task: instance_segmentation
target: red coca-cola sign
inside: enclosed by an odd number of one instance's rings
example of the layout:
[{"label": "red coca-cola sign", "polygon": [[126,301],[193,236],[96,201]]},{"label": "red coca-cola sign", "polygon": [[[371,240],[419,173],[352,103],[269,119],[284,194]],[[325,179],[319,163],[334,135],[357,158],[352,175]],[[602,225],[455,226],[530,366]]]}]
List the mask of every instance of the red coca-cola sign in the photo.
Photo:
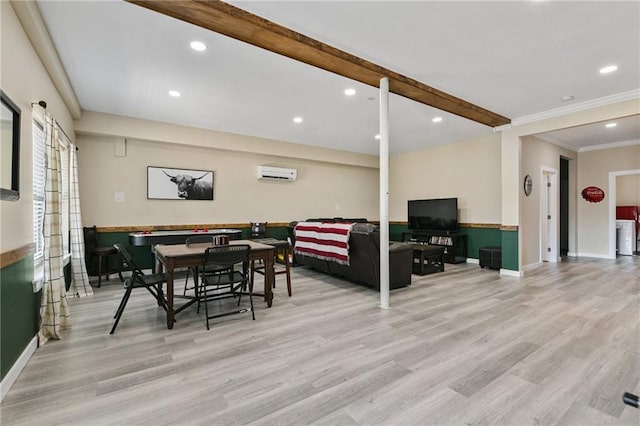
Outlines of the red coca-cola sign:
[{"label": "red coca-cola sign", "polygon": [[593,186],[589,186],[582,190],[581,194],[584,199],[589,202],[596,203],[600,202],[604,200],[605,196],[604,190],[598,187]]}]

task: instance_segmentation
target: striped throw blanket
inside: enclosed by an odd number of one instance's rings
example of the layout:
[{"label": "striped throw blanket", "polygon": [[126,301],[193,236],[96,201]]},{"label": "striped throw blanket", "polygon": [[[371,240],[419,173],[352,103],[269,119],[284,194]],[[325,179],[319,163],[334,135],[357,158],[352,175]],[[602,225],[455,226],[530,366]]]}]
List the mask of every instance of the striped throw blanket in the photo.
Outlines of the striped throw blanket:
[{"label": "striped throw blanket", "polygon": [[353,223],[332,223],[310,222],[300,222],[295,227],[295,235],[296,237],[294,250],[296,254],[308,256],[324,260],[333,261],[342,264],[349,265],[349,238]]}]

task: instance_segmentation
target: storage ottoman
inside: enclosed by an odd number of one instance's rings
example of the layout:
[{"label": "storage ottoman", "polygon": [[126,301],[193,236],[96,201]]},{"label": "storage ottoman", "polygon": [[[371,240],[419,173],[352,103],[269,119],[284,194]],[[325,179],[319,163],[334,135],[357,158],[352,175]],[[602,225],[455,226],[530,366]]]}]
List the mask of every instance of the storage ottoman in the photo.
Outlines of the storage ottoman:
[{"label": "storage ottoman", "polygon": [[479,249],[479,263],[481,268],[487,267],[491,269],[501,269],[501,247],[492,246],[490,247],[483,247]]}]

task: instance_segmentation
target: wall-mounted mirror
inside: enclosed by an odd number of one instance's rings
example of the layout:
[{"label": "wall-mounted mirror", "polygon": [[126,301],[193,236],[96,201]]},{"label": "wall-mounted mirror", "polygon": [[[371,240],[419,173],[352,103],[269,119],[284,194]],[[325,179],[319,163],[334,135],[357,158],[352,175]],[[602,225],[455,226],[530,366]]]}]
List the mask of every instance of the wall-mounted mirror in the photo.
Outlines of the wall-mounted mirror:
[{"label": "wall-mounted mirror", "polygon": [[1,90],[0,95],[1,100],[0,105],[0,200],[17,200],[19,197],[19,168],[20,128],[20,123],[21,111],[13,101]]}]

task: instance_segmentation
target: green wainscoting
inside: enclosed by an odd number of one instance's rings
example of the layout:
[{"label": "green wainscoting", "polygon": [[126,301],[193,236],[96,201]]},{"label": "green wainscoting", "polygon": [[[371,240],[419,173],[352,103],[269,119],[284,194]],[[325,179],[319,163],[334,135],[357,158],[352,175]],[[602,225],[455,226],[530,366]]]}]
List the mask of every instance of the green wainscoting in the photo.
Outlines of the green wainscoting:
[{"label": "green wainscoting", "polygon": [[501,237],[501,230],[495,228],[467,227],[469,228],[461,228],[468,236],[468,252],[467,256],[471,258],[479,259],[479,249],[483,247],[492,246],[502,246]]},{"label": "green wainscoting", "polygon": [[519,256],[518,249],[518,231],[514,230],[501,230],[502,252],[502,269],[506,269],[518,272],[519,268],[518,260]]},{"label": "green wainscoting", "polygon": [[[502,264],[503,269],[518,270],[518,231],[501,230],[494,226],[490,227],[481,227],[476,225],[468,227],[461,226],[459,232],[468,236],[467,258],[479,259],[479,248],[487,246],[502,246]],[[129,232],[100,232],[98,236],[98,246],[105,246],[117,243],[123,244],[130,252],[134,260],[141,268],[146,269],[152,268],[153,257],[149,246],[135,247],[129,246]],[[390,241],[402,241],[402,233],[408,231],[408,226],[404,224],[390,224]],[[285,225],[280,227],[268,227],[267,232],[267,237],[284,240],[289,236]],[[242,239],[248,239],[250,232],[250,227],[236,228],[242,230]]]},{"label": "green wainscoting", "polygon": [[33,260],[31,254],[23,259],[5,267],[0,270],[0,364],[1,378],[3,379],[37,333],[41,292],[34,294],[32,286],[33,274]]},{"label": "green wainscoting", "polygon": [[[502,240],[501,231],[495,227],[487,227],[485,228],[476,226],[472,227],[467,227],[461,226],[458,233],[467,235],[467,257],[478,259],[479,257],[479,248],[487,246],[502,246]],[[409,231],[407,225],[395,224],[390,224],[390,241],[402,241],[403,233]]]},{"label": "green wainscoting", "polygon": [[[97,242],[100,247],[109,246],[118,243],[122,244],[129,252],[138,266],[144,269],[151,269],[153,266],[153,257],[149,246],[139,246],[135,247],[129,245],[129,232],[99,232],[97,236]],[[287,227],[267,227],[266,237],[284,240],[288,237]],[[243,239],[248,239],[250,234],[250,227],[241,228],[236,227],[233,229],[241,229]]]}]

